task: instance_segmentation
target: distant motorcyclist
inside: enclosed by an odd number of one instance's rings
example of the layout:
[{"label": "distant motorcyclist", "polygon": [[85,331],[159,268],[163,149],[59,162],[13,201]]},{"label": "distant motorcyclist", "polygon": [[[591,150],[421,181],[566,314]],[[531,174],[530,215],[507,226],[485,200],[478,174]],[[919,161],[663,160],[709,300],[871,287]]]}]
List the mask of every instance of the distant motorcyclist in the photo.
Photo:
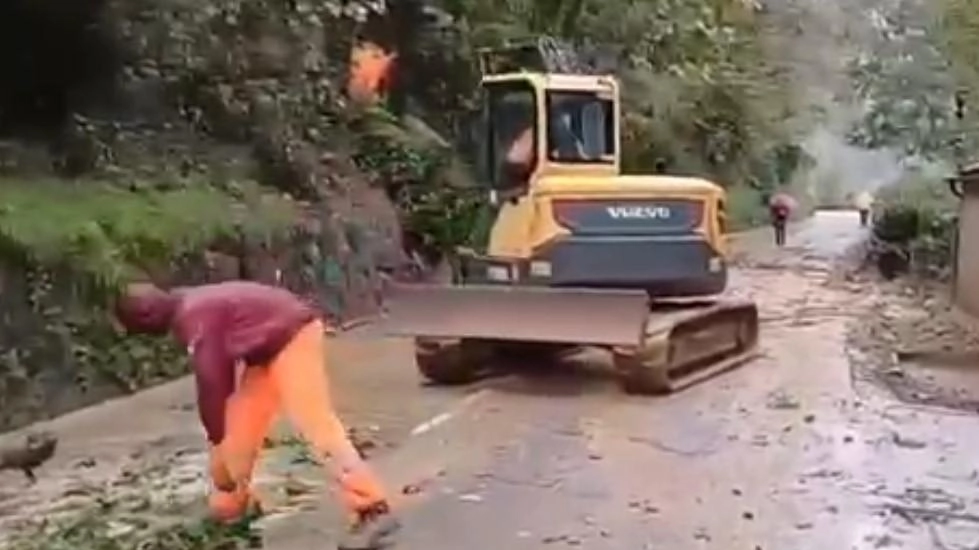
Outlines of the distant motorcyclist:
[{"label": "distant motorcyclist", "polygon": [[776,193],[770,198],[768,203],[771,223],[774,230],[775,240],[775,244],[780,247],[785,245],[786,237],[786,230],[787,222],[795,205],[794,199],[789,195],[782,193]]},{"label": "distant motorcyclist", "polygon": [[872,194],[866,191],[862,191],[855,196],[854,201],[854,205],[857,209],[859,213],[861,226],[866,227],[869,222],[870,212],[873,206],[874,199]]}]

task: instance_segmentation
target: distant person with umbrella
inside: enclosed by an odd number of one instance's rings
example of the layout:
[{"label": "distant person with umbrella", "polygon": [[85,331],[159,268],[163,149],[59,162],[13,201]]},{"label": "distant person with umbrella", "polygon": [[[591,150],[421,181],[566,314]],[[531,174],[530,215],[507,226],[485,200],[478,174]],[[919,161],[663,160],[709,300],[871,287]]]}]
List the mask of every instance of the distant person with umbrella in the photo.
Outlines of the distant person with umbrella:
[{"label": "distant person with umbrella", "polygon": [[775,237],[775,244],[780,247],[785,245],[786,237],[786,226],[789,217],[796,206],[796,200],[789,195],[784,193],[775,193],[770,198],[768,203],[770,215],[771,223],[774,229]]}]

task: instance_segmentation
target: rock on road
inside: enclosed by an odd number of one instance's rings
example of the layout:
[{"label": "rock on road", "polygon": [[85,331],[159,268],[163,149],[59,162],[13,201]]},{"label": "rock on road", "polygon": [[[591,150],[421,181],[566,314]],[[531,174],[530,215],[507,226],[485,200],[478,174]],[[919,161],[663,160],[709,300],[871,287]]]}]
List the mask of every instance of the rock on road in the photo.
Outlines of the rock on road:
[{"label": "rock on road", "polygon": [[[733,372],[666,398],[627,397],[595,367],[603,364],[601,356],[587,357],[579,365],[525,376],[507,376],[461,390],[422,387],[413,371],[406,343],[351,336],[337,342],[336,379],[338,400],[346,421],[386,444],[373,461],[398,495],[397,505],[405,523],[396,547],[413,550],[582,548],[595,549],[770,549],[971,548],[979,534],[979,486],[974,459],[979,448],[971,436],[979,430],[977,417],[909,408],[852,381],[845,341],[848,321],[869,304],[871,289],[830,284],[830,262],[863,236],[855,212],[822,212],[792,229],[786,250],[773,250],[767,233],[756,233],[739,245],[747,261],[732,272],[732,293],[756,299],[762,315],[762,357]],[[188,494],[204,491],[202,454],[187,380],[148,393],[56,420],[44,427],[65,433],[64,454],[27,498],[11,478],[0,477],[0,498],[23,510],[47,501],[71,483],[72,462],[99,450],[98,465],[78,475],[109,477],[125,464],[118,457],[124,447],[140,444],[152,454],[190,446],[172,471],[184,472]],[[328,548],[335,533],[331,503],[317,493],[304,505],[271,502],[274,513],[265,520],[266,546],[281,550]],[[270,492],[281,485],[285,474],[322,486],[318,470],[268,460],[258,483]]]}]

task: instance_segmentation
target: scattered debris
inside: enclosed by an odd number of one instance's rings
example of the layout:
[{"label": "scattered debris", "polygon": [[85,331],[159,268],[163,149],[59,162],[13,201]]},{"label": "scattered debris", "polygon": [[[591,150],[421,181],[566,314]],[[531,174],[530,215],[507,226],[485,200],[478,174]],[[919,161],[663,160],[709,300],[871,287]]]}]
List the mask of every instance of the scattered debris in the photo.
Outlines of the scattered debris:
[{"label": "scattered debris", "polygon": [[907,438],[896,432],[891,432],[891,441],[898,447],[909,449],[922,449],[926,447],[926,443],[913,439]]},{"label": "scattered debris", "polygon": [[783,390],[778,390],[769,394],[766,405],[768,409],[779,410],[798,410],[801,406],[799,401]]},{"label": "scattered debris", "polygon": [[349,428],[348,434],[352,444],[362,458],[368,458],[372,451],[376,449],[377,445],[373,438],[362,433],[362,431],[354,428]]},{"label": "scattered debris", "polygon": [[561,535],[547,536],[541,539],[541,544],[549,545],[559,543],[564,543],[570,546],[580,546],[582,542],[581,538],[571,535],[563,534]]},{"label": "scattered debris", "polygon": [[630,509],[638,511],[647,514],[658,514],[660,511],[660,509],[649,502],[644,500],[640,501],[631,501],[628,505]]},{"label": "scattered debris", "polygon": [[283,490],[287,497],[293,498],[294,497],[306,495],[314,492],[317,489],[312,485],[295,478],[295,477],[288,474],[282,484]]}]

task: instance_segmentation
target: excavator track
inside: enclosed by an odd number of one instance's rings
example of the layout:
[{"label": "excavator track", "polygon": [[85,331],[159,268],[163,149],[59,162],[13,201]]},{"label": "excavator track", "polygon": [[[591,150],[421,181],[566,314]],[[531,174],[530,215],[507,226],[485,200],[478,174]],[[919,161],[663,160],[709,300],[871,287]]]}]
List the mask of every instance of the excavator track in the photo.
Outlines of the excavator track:
[{"label": "excavator track", "polygon": [[758,345],[758,312],[754,303],[741,301],[658,301],[651,304],[645,291],[521,287],[412,285],[400,287],[389,307],[386,330],[390,335],[414,339],[416,364],[422,376],[432,384],[461,385],[525,365],[550,363],[581,347],[594,346],[612,350],[616,374],[624,391],[636,394],[661,394],[676,391],[735,367],[755,357]]},{"label": "excavator track", "polygon": [[468,384],[508,371],[501,366],[522,366],[548,364],[581,348],[565,344],[548,344],[512,342],[465,338],[434,338],[420,337],[415,339],[415,356],[416,364],[421,375],[432,384],[451,386]]},{"label": "excavator track", "polygon": [[672,393],[708,379],[735,368],[757,356],[759,324],[757,307],[753,303],[736,301],[719,301],[707,304],[658,304],[652,309],[642,341],[639,346],[613,346],[613,364],[623,390],[628,393],[646,395]]},{"label": "excavator track", "polygon": [[480,340],[455,338],[415,338],[415,359],[419,371],[425,379],[435,384],[450,386],[468,384],[488,375],[491,368],[492,349]]}]

